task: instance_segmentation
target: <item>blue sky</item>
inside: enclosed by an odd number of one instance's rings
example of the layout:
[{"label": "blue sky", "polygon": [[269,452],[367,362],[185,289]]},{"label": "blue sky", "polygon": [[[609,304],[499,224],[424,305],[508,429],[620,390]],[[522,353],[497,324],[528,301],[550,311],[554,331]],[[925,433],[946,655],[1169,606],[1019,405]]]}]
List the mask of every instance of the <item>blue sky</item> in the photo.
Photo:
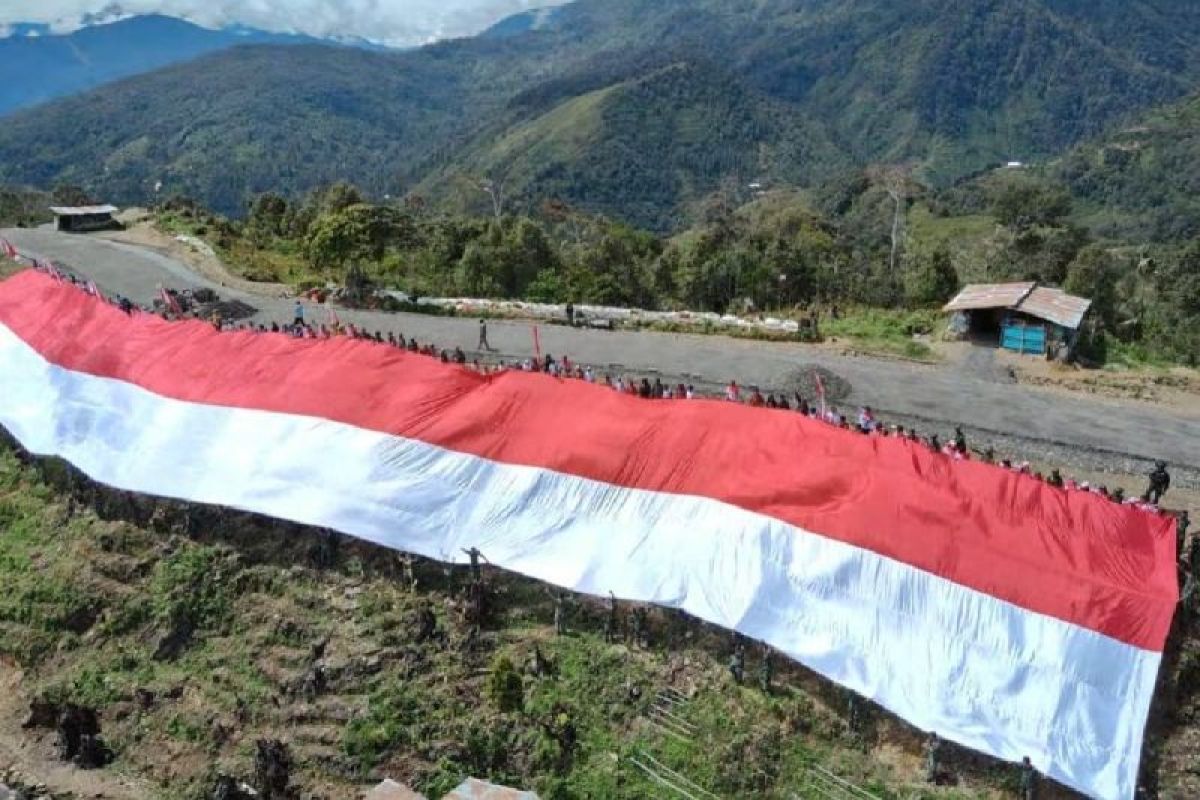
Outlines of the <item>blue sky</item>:
[{"label": "blue sky", "polygon": [[90,16],[111,19],[133,14],[160,13],[184,18],[209,27],[239,24],[276,31],[296,32],[325,37],[359,37],[394,45],[412,45],[449,37],[473,34],[504,17],[526,9],[561,4],[565,0],[118,0],[0,0],[0,27],[16,22],[50,23],[56,30],[72,30]]}]

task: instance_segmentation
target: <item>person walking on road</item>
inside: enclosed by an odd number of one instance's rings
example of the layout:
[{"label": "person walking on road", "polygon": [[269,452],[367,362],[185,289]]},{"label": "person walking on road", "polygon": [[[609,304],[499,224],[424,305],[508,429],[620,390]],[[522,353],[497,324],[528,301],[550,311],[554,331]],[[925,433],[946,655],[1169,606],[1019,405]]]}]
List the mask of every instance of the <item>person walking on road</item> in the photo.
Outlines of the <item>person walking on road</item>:
[{"label": "person walking on road", "polygon": [[484,351],[491,352],[492,348],[488,340],[486,320],[481,319],[479,322],[479,332],[478,349]]}]

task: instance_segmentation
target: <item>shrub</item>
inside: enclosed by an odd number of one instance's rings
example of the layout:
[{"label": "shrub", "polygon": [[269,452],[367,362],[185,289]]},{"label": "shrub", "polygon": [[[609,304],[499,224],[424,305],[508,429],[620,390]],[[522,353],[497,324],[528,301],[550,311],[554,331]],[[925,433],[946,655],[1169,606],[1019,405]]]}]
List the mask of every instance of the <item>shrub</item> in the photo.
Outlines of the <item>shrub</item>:
[{"label": "shrub", "polygon": [[516,712],[523,709],[524,701],[524,689],[522,679],[512,662],[507,656],[499,656],[494,663],[488,679],[487,690],[489,697],[501,712],[506,713]]}]

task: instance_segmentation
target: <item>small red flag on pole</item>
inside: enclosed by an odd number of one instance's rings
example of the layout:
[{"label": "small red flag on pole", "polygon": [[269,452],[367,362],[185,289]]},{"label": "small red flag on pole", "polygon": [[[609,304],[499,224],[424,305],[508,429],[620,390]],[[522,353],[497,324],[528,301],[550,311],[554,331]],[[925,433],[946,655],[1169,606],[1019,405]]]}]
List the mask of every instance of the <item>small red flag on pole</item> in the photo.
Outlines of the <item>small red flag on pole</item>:
[{"label": "small red flag on pole", "polygon": [[165,288],[160,288],[160,294],[167,308],[172,312],[178,315],[182,315],[183,311],[182,308],[172,293]]}]

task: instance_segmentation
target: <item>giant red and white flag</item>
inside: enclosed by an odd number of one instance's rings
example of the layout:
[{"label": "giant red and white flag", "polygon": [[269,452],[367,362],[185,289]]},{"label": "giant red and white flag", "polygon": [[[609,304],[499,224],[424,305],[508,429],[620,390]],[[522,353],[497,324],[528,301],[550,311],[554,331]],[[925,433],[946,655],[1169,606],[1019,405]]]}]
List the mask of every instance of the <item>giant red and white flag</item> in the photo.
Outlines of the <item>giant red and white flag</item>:
[{"label": "giant red and white flag", "polygon": [[1148,710],[1177,599],[1173,522],[1165,518],[981,463],[955,461],[916,443],[840,430],[789,412],[704,401],[648,402],[587,383],[516,371],[484,375],[392,347],[348,339],[316,340],[247,332],[219,332],[204,322],[175,322],[121,311],[77,289],[28,270],[0,284],[0,423],[32,452],[66,458],[95,479],[131,491],[234,507],[336,530],[386,546],[452,562],[476,546],[495,564],[572,590],[674,607],[766,643],[924,729],[1006,760],[1030,756],[1037,769],[1095,798],[1132,799]]}]

